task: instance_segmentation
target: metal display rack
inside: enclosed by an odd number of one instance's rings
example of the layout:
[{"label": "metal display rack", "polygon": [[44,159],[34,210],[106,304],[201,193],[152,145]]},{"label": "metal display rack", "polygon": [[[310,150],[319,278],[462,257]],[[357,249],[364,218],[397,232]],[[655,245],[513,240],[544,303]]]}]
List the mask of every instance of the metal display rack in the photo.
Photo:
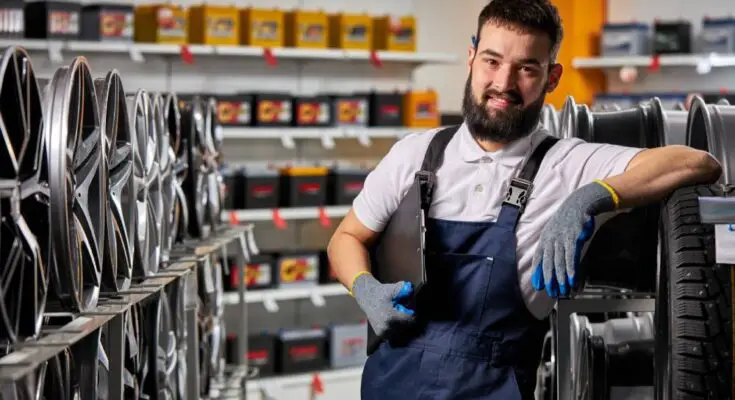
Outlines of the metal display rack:
[{"label": "metal display rack", "polygon": [[[75,369],[91,368],[88,362],[97,363],[97,354],[84,354],[97,347],[87,344],[99,338],[94,334],[104,328],[107,335],[106,341],[109,347],[109,386],[108,400],[124,399],[124,323],[124,314],[139,303],[163,294],[166,287],[181,279],[187,278],[186,283],[187,300],[183,311],[187,322],[187,355],[186,400],[200,399],[199,370],[199,341],[197,329],[198,309],[198,284],[209,284],[198,280],[198,269],[212,268],[211,257],[218,252],[227,253],[228,245],[233,244],[237,247],[237,274],[243,274],[241,266],[246,264],[253,249],[247,242],[252,239],[252,224],[220,228],[205,240],[192,240],[174,247],[169,261],[165,262],[159,273],[147,277],[143,280],[133,283],[129,289],[113,294],[102,293],[96,310],[68,316],[71,320],[59,327],[45,326],[39,339],[26,341],[14,347],[11,352],[0,359],[0,384],[21,384],[35,381],[35,372],[48,362],[66,351],[72,352],[76,361]],[[247,367],[240,359],[241,364],[228,367],[228,379],[211,387],[217,395],[210,398],[245,398]],[[247,331],[245,288],[241,285],[239,291],[240,322],[239,331]],[[241,354],[247,349],[247,338],[239,335],[237,346]]]}]

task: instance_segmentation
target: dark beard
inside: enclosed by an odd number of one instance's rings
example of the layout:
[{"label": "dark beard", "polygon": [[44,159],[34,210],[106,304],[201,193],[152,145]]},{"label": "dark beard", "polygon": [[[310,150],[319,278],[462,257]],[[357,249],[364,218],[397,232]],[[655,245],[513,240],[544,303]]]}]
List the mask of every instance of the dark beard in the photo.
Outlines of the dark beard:
[{"label": "dark beard", "polygon": [[485,94],[495,96],[505,96],[512,104],[505,110],[495,110],[495,117],[488,114],[487,107],[488,97],[484,95],[481,103],[477,103],[473,96],[471,86],[472,73],[470,73],[466,82],[462,107],[464,120],[474,138],[505,144],[511,143],[528,135],[535,129],[539,121],[546,95],[542,95],[525,109],[522,105],[523,101],[519,93],[515,91],[503,93],[492,92]]}]

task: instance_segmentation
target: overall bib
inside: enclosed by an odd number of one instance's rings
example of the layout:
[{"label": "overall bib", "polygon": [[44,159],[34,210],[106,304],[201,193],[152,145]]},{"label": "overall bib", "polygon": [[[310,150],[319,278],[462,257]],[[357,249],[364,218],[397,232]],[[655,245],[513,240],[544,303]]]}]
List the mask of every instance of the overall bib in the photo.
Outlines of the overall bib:
[{"label": "overall bib", "polygon": [[[361,395],[362,400],[486,399],[493,400],[520,400],[533,399],[536,369],[540,360],[543,337],[549,327],[548,323],[537,319],[528,311],[520,291],[516,255],[516,228],[532,181],[545,154],[557,139],[547,138],[534,151],[518,177],[512,182],[496,222],[462,222],[434,219],[426,220],[426,283],[415,298],[416,324],[399,333],[400,340],[393,338],[382,343],[366,362],[362,376]],[[422,171],[434,173],[440,165],[446,145],[457,129],[447,129],[434,136],[426,154]]]}]

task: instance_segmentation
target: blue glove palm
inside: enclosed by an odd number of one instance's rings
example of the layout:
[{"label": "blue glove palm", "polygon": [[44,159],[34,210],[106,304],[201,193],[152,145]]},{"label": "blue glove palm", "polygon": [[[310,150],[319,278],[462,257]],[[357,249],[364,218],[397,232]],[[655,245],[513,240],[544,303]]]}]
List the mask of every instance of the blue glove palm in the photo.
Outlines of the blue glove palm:
[{"label": "blue glove palm", "polygon": [[571,194],[562,204],[558,210],[543,229],[538,247],[532,263],[537,266],[532,276],[532,287],[538,291],[545,289],[549,297],[567,296],[572,288],[576,287],[575,278],[580,261],[582,248],[587,241],[591,238],[595,228],[595,216],[601,213],[616,210],[617,196],[611,188],[597,181],[580,188]]}]

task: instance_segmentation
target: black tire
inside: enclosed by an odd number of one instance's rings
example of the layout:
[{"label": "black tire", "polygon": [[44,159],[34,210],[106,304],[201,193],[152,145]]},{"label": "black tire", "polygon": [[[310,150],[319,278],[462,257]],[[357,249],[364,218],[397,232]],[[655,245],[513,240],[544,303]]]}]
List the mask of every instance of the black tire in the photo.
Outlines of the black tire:
[{"label": "black tire", "polygon": [[696,399],[721,400],[733,398],[732,356],[733,346],[731,265],[715,264],[714,226],[700,223],[698,196],[724,196],[723,189],[717,186],[702,185],[678,189],[667,200],[661,210],[661,258],[656,309],[656,391],[658,400]]}]

